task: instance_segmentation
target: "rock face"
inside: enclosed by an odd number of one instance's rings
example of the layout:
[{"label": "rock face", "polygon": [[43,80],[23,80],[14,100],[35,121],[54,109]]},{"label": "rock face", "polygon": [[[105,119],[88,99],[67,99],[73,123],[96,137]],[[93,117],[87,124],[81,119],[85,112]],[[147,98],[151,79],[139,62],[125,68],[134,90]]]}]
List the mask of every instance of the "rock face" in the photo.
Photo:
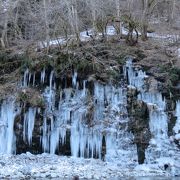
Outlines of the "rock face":
[{"label": "rock face", "polygon": [[129,123],[129,129],[134,135],[134,144],[135,142],[137,146],[138,162],[141,164],[143,164],[145,159],[145,151],[149,144],[150,138],[151,140],[151,135],[149,127],[149,113],[147,105],[142,101],[138,101],[137,99],[133,99],[132,97],[131,102],[128,103],[129,107],[128,110],[130,118],[131,116]]},{"label": "rock face", "polygon": [[[36,154],[46,153],[71,156],[74,158],[92,158],[102,160],[109,163],[114,163],[118,167],[133,169],[139,164],[145,164],[149,166],[156,163],[156,168],[161,162],[161,166],[166,165],[169,157],[172,158],[170,165],[174,171],[169,172],[172,175],[180,174],[178,169],[179,163],[180,152],[174,141],[179,141],[179,102],[177,102],[175,115],[177,119],[171,139],[168,135],[168,117],[166,105],[166,100],[158,90],[158,83],[154,80],[149,78],[143,70],[133,66],[132,59],[128,59],[126,64],[123,69],[123,73],[118,77],[122,77],[117,84],[99,81],[92,76],[84,80],[76,71],[62,78],[56,75],[54,69],[50,69],[42,68],[41,72],[31,72],[28,68],[24,73],[21,84],[19,97],[17,98],[20,102],[10,99],[5,100],[1,105],[0,122],[0,153],[7,154],[19,154],[29,152]],[[91,174],[86,176],[90,178]]]}]

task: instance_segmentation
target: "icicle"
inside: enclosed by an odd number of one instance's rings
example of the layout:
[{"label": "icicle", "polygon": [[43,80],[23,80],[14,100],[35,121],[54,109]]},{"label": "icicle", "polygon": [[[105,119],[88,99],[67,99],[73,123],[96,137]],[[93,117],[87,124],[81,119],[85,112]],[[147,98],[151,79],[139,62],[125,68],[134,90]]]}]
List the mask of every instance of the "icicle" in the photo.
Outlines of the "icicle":
[{"label": "icicle", "polygon": [[53,81],[54,71],[51,71],[50,78],[50,83],[49,81],[50,87],[50,92],[52,89],[53,85]]},{"label": "icicle", "polygon": [[175,134],[175,139],[179,141],[180,141],[180,101],[177,101],[176,104],[176,114],[175,114],[177,118],[176,123],[173,129],[173,130]]},{"label": "icicle", "polygon": [[24,123],[23,134],[23,138],[25,142],[27,140],[30,146],[32,142],[32,137],[33,133],[35,120],[36,112],[36,108],[29,108],[29,110],[25,113],[24,118]]},{"label": "icicle", "polygon": [[66,128],[64,127],[63,129],[63,127],[59,129],[60,136],[61,144],[62,145],[64,145],[66,142]]},{"label": "icicle", "polygon": [[51,128],[50,143],[50,153],[53,154],[54,154],[56,150],[59,143],[59,139],[60,137],[59,134],[60,136],[59,129],[56,127],[55,126],[54,121],[52,116],[51,118]]},{"label": "icicle", "polygon": [[55,83],[53,84],[54,71],[51,71],[49,82],[49,87],[46,88],[44,93],[43,94],[44,97],[47,105],[46,111],[49,113],[51,112],[51,114],[54,109],[55,99],[55,89],[53,88]]},{"label": "icicle", "polygon": [[76,88],[77,82],[77,72],[74,72],[72,79],[72,84],[74,88]]},{"label": "icicle", "polygon": [[73,122],[71,129],[71,139],[70,137],[71,143],[71,152],[72,156],[77,157],[79,157],[79,149],[80,139],[78,129],[78,121],[76,120],[77,121]]},{"label": "icicle", "polygon": [[19,112],[20,111],[15,111],[15,108],[14,101],[7,100],[6,102],[5,100],[1,106],[0,117],[0,153],[5,153],[10,154],[14,152],[15,152],[15,143],[14,126],[14,121],[15,117]]},{"label": "icicle", "polygon": [[29,73],[29,69],[26,69],[25,73],[24,71],[23,83],[23,87],[27,87],[29,82],[29,76],[30,78]]},{"label": "icicle", "polygon": [[41,70],[41,83],[44,84],[45,80],[45,76],[46,74],[45,69],[44,67],[42,72]]},{"label": "icicle", "polygon": [[94,118],[95,122],[97,120],[102,120],[104,116],[103,117],[103,113],[105,106],[105,98],[104,100],[105,96],[104,98],[105,93],[105,89],[104,86],[98,83],[95,83],[94,86],[94,101],[95,107]]},{"label": "icicle", "polygon": [[82,97],[85,97],[86,95],[86,82],[88,81],[84,80],[83,83],[83,88]]},{"label": "icicle", "polygon": [[49,132],[47,122],[46,116],[44,114],[43,122],[43,126],[42,131],[43,129],[42,141],[42,145],[44,152],[49,152]]}]

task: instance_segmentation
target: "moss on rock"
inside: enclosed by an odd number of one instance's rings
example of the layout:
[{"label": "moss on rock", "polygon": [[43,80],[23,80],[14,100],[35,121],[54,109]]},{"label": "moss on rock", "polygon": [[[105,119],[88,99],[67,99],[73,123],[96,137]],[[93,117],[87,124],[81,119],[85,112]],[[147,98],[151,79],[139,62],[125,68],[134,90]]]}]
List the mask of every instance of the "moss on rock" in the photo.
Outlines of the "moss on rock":
[{"label": "moss on rock", "polygon": [[39,91],[35,90],[36,89],[27,88],[26,89],[22,89],[22,90],[18,92],[17,98],[17,102],[18,101],[29,107],[29,106],[33,107],[37,107],[44,108],[45,104],[44,100],[42,96]]}]

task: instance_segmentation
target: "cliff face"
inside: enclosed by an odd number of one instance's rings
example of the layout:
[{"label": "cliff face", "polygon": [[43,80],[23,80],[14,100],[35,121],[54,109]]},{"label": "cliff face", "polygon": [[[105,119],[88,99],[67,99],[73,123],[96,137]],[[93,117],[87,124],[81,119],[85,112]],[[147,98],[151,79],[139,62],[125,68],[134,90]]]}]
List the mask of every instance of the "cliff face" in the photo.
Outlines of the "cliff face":
[{"label": "cliff face", "polygon": [[[40,154],[44,152],[55,154],[86,158],[96,158],[108,161],[112,161],[128,167],[137,165],[139,163],[156,164],[159,159],[172,157],[175,160],[180,152],[178,148],[179,142],[179,133],[180,129],[179,124],[179,102],[173,97],[178,97],[178,89],[172,85],[162,89],[168,84],[164,81],[160,82],[156,75],[152,73],[154,66],[145,67],[142,65],[146,57],[143,51],[134,51],[132,57],[132,52],[125,52],[125,47],[116,48],[111,45],[101,46],[95,48],[85,47],[85,51],[67,52],[53,52],[55,56],[39,56],[37,59],[31,58],[24,59],[23,55],[17,58],[19,63],[16,68],[14,64],[11,73],[6,66],[2,66],[5,70],[1,72],[4,86],[1,92],[4,96],[1,104],[0,123],[0,153],[13,153],[20,154],[28,151],[34,154]],[[12,64],[17,63],[14,57]],[[14,77],[15,72],[20,76]],[[176,90],[177,94],[170,94]],[[146,68],[147,72],[143,71],[143,67]],[[11,89],[6,88],[11,85]]]}]

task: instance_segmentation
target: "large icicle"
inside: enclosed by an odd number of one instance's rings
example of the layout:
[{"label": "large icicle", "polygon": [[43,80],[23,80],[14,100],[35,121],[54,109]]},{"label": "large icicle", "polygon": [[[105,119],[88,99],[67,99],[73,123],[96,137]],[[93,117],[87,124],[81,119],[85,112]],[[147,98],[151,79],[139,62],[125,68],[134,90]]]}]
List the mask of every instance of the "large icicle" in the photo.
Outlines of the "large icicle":
[{"label": "large icicle", "polygon": [[[54,121],[52,115],[53,112],[55,107],[55,83],[53,83],[54,73],[54,71],[51,71],[50,77],[49,80],[49,87],[46,88],[44,93],[43,94],[44,97],[46,102],[46,108],[43,119],[43,125],[42,130],[43,134],[41,138],[41,141],[44,152],[50,152],[51,149],[51,152],[54,151],[53,148],[50,147],[51,139],[50,135],[54,133],[51,133],[52,128],[53,128]],[[48,125],[47,122],[47,118],[50,118],[51,120],[51,125]]]},{"label": "large icicle", "polygon": [[46,111],[48,111],[45,113],[50,113],[54,110],[55,96],[55,83],[53,83],[54,73],[54,71],[51,71],[49,82],[49,87],[46,88],[44,93],[43,94],[44,97],[47,105]]},{"label": "large icicle", "polygon": [[60,132],[58,127],[56,127],[56,125],[54,121],[53,117],[51,117],[51,127],[50,142],[50,152],[51,154],[55,154],[55,152],[59,144]]},{"label": "large icicle", "polygon": [[49,126],[47,124],[47,118],[45,114],[44,116],[43,123],[42,132],[43,134],[41,138],[42,147],[44,152],[49,152],[49,145],[50,147],[49,142]]},{"label": "large icicle", "polygon": [[105,98],[104,94],[105,96],[104,92],[105,94],[105,89],[104,85],[97,83],[95,83],[94,88],[94,99],[95,109],[94,116],[94,120],[103,120],[104,114],[103,116],[103,112],[105,107],[105,99],[103,98]]},{"label": "large icicle", "polygon": [[36,112],[36,108],[29,108],[27,112],[25,113],[24,118],[24,123],[23,134],[23,138],[25,142],[27,140],[30,146],[32,142],[32,137],[34,128],[35,120]]},{"label": "large icicle", "polygon": [[44,67],[43,70],[41,72],[41,83],[44,84],[45,80],[45,78],[46,72]]},{"label": "large icicle", "polygon": [[18,107],[15,109],[14,101],[10,100],[7,100],[2,103],[0,111],[0,153],[6,153],[10,154],[15,152],[16,148],[15,143],[14,126],[14,121],[15,117],[18,113]]},{"label": "large icicle", "polygon": [[23,87],[27,87],[31,79],[31,75],[29,71],[29,69],[25,69],[27,70],[24,72],[23,82],[22,85]]},{"label": "large icicle", "polygon": [[72,77],[72,84],[74,88],[76,88],[77,82],[77,72],[74,72],[73,76]]},{"label": "large icicle", "polygon": [[176,114],[175,114],[177,118],[176,123],[173,129],[175,134],[175,139],[180,142],[180,101],[177,101],[176,104]]}]

